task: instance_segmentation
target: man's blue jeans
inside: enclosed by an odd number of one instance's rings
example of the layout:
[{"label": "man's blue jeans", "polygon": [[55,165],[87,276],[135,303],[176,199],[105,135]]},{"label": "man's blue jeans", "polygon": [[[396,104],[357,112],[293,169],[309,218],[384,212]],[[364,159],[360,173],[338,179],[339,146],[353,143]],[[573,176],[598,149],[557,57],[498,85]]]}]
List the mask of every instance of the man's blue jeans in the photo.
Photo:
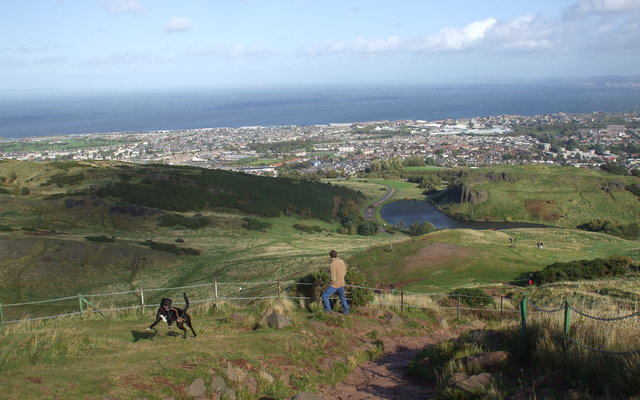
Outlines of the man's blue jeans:
[{"label": "man's blue jeans", "polygon": [[341,300],[343,312],[343,314],[348,314],[348,310],[349,310],[344,290],[344,287],[338,288],[333,287],[329,285],[322,295],[323,302],[325,311],[331,311],[331,306],[329,300],[331,295],[337,292]]}]

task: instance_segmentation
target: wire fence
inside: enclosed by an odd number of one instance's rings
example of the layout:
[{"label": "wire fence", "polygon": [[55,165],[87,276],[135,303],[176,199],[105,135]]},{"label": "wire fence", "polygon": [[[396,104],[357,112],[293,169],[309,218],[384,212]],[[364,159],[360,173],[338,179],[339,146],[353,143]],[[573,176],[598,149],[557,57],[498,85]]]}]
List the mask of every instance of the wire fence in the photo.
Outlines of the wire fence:
[{"label": "wire fence", "polygon": [[[214,282],[185,286],[154,288],[143,288],[105,293],[81,294],[59,298],[0,305],[0,319],[3,335],[6,325],[81,315],[87,313],[99,313],[105,315],[110,312],[138,309],[156,308],[164,297],[181,299],[182,292],[189,291],[190,304],[194,304],[231,302],[245,305],[271,299],[285,299],[308,302],[317,301],[323,288],[315,284],[290,281],[269,281],[265,282]],[[592,351],[605,354],[626,355],[640,354],[640,350],[614,351],[579,342],[570,336],[570,321],[572,313],[580,317],[600,322],[617,322],[640,317],[636,302],[628,302],[620,299],[611,299],[617,302],[619,311],[630,310],[633,303],[633,312],[615,316],[595,316],[570,305],[568,301],[558,307],[541,306],[529,300],[525,294],[516,295],[520,300],[511,296],[477,296],[460,293],[435,293],[415,292],[389,288],[376,288],[347,284],[347,296],[357,290],[366,292],[372,300],[367,303],[372,306],[397,309],[402,312],[410,310],[428,310],[455,314],[458,319],[471,314],[480,317],[517,319],[519,313],[522,335],[526,335],[527,314],[531,312],[548,315],[564,312],[564,341]],[[173,303],[179,305],[184,304],[179,300]]]}]

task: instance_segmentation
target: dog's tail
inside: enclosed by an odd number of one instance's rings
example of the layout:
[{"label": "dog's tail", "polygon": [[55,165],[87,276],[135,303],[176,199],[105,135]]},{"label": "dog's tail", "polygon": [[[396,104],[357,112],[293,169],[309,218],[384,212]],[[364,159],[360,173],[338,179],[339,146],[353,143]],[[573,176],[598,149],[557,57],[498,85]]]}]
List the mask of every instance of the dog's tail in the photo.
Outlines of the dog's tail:
[{"label": "dog's tail", "polygon": [[183,293],[183,295],[185,302],[185,306],[183,310],[185,312],[187,311],[189,307],[189,303],[186,293]]}]

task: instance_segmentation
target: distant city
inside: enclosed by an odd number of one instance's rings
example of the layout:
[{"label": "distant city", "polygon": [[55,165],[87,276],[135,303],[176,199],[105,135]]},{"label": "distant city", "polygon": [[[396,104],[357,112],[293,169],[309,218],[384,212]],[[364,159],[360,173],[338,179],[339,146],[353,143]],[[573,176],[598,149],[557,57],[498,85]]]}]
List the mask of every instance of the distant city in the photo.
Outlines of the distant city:
[{"label": "distant city", "polygon": [[298,125],[267,127],[261,126],[158,131],[139,133],[108,133],[29,138],[0,142],[0,158],[35,161],[74,160],[109,160],[136,163],[159,163],[241,171],[261,175],[277,176],[282,168],[294,168],[301,174],[309,173],[348,176],[370,169],[374,160],[418,158],[429,165],[478,167],[508,164],[543,164],[595,168],[604,163],[615,162],[629,169],[640,167],[640,112],[614,113],[594,112],[586,114],[557,114],[526,117],[511,115],[467,119],[382,121],[302,126]]}]

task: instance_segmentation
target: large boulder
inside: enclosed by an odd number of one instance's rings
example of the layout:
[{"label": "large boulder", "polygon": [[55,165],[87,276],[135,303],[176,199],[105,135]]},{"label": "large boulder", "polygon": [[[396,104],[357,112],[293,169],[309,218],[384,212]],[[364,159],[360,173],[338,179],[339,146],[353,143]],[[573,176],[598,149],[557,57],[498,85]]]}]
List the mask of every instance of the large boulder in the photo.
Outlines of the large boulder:
[{"label": "large boulder", "polygon": [[268,326],[273,329],[279,329],[290,326],[292,325],[291,321],[285,316],[276,312],[273,312],[266,318]]},{"label": "large boulder", "polygon": [[192,397],[196,398],[201,397],[206,393],[206,386],[202,378],[196,378],[191,384],[183,389],[185,396]]}]

